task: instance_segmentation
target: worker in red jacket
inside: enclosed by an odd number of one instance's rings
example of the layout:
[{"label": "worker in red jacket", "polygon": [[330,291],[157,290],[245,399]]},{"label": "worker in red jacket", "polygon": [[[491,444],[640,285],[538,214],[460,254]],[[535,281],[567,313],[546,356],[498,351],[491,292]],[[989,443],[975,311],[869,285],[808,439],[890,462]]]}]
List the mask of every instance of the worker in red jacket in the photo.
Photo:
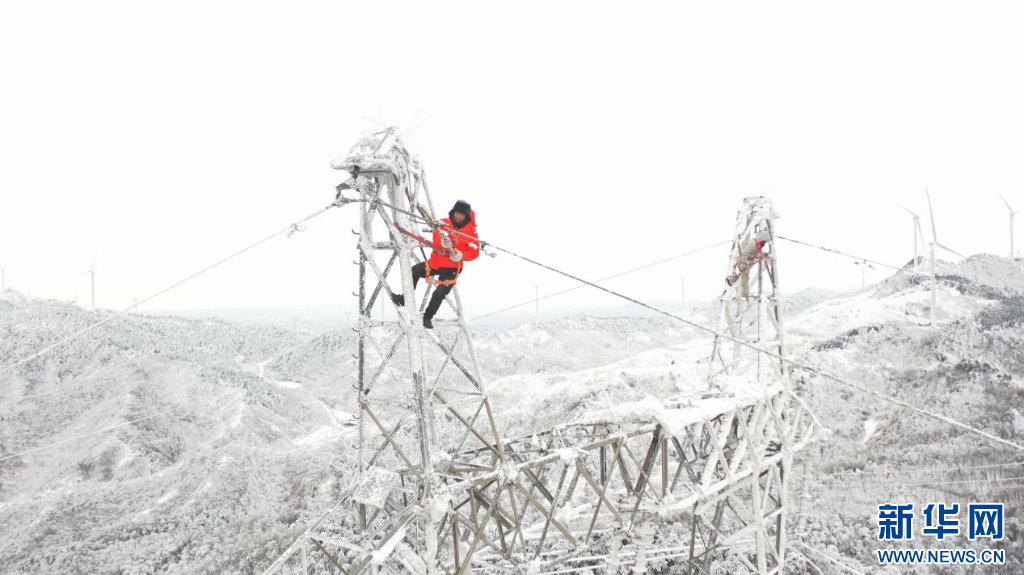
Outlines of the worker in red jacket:
[{"label": "worker in red jacket", "polygon": [[[435,246],[451,246],[450,249],[434,249],[428,261],[414,265],[412,271],[414,289],[420,278],[425,278],[436,287],[423,314],[423,324],[425,328],[432,329],[432,319],[439,309],[444,299],[455,285],[465,262],[474,260],[479,256],[480,244],[477,235],[475,214],[468,202],[459,199],[449,213],[449,217],[441,220],[433,233],[433,242]],[[396,305],[404,305],[404,295],[394,293],[393,298]]]}]

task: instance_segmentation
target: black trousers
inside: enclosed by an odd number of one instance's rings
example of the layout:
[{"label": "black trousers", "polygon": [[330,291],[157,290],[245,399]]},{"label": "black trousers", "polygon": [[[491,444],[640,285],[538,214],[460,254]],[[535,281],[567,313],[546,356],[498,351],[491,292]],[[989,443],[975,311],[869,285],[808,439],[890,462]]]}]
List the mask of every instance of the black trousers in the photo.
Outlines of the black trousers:
[{"label": "black trousers", "polygon": [[[433,318],[439,309],[448,293],[453,289],[455,283],[449,284],[435,285],[431,298],[424,312],[424,318]],[[460,270],[455,268],[430,269],[431,277],[438,280],[449,281],[456,279]],[[420,263],[413,266],[412,270],[414,289],[420,279],[426,277],[426,263]]]}]

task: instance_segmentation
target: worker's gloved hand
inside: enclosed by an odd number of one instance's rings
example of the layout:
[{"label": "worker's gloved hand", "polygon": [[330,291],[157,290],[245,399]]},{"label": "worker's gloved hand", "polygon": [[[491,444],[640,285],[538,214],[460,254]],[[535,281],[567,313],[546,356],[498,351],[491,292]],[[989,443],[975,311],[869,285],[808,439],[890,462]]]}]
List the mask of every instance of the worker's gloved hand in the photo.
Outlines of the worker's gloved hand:
[{"label": "worker's gloved hand", "polygon": [[463,255],[461,251],[457,249],[452,249],[451,255],[449,257],[452,261],[457,262],[462,261]]}]

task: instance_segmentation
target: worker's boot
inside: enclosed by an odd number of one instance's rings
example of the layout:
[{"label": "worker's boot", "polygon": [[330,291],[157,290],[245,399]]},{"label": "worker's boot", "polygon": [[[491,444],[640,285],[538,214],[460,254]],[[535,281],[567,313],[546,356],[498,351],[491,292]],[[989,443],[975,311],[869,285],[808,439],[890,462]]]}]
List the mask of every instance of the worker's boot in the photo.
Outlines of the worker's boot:
[{"label": "worker's boot", "polygon": [[403,294],[396,294],[392,293],[391,298],[395,305],[401,307],[405,306],[405,300]]},{"label": "worker's boot", "polygon": [[432,318],[428,316],[424,316],[423,319],[423,324],[424,328],[429,329],[433,329],[432,320]]}]

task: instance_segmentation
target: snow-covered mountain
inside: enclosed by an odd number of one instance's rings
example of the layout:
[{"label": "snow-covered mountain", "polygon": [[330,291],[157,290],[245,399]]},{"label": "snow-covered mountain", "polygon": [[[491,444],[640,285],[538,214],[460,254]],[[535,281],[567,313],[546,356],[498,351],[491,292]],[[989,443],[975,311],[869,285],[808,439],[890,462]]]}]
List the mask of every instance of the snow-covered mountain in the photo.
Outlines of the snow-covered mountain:
[{"label": "snow-covered mountain", "polygon": [[[210,320],[124,315],[0,377],[0,459],[0,500],[0,571],[16,573],[254,573],[266,567],[309,521],[332,505],[353,468],[355,335],[350,329],[313,334]],[[928,279],[901,273],[863,291],[841,296],[812,290],[791,296],[784,307],[788,354],[874,390],[1024,445],[1024,265],[1003,258],[977,256],[960,263],[940,265],[940,328],[928,328]],[[1024,457],[926,417],[795,370],[796,387],[831,433],[799,456],[792,481],[793,501],[789,536],[839,558],[858,571],[875,571],[872,552],[877,546],[877,504],[893,501],[1002,502],[1007,504],[1006,573],[1021,571],[1021,492]],[[498,421],[506,436],[518,436],[628,402],[657,401],[700,379],[710,347],[706,333],[668,318],[574,316],[553,322],[479,331],[474,339]],[[0,299],[0,369],[100,319],[102,315],[59,302],[30,300],[8,291]],[[712,308],[690,311],[693,322],[714,327],[718,318]],[[786,571],[811,572],[794,554]],[[450,338],[451,324],[439,323],[438,334]]]},{"label": "snow-covered mountain", "polygon": [[[265,563],[301,512],[335,496],[340,459],[334,456],[351,417],[292,382],[280,381],[265,370],[266,362],[297,346],[307,344],[303,335],[271,328],[235,325],[220,321],[125,315],[117,318],[0,378],[0,457],[55,443],[59,444],[0,462],[0,573],[195,572],[248,572]],[[102,316],[62,303],[27,300],[9,292],[0,301],[0,356],[5,366],[97,320]],[[137,423],[79,439],[73,438],[141,418]]]}]

